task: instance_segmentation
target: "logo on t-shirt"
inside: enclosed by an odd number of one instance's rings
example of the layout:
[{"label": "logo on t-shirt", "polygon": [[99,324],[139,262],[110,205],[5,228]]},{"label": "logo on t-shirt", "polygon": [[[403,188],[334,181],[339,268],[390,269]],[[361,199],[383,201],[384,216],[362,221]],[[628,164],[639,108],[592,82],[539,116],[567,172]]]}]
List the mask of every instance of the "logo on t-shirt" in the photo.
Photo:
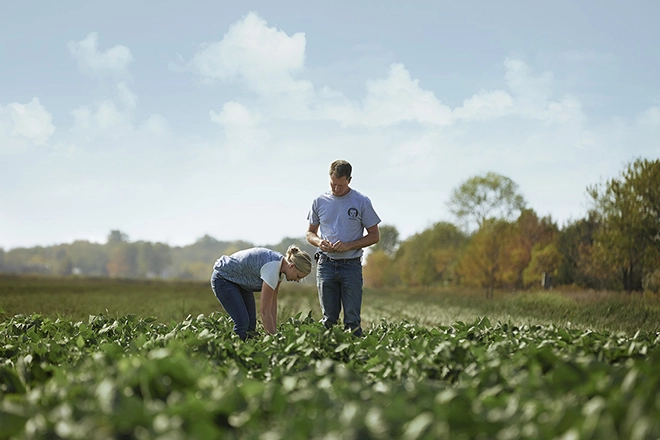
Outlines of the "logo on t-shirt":
[{"label": "logo on t-shirt", "polygon": [[348,214],[349,218],[356,219],[358,218],[358,214],[359,214],[357,209],[353,207],[352,207],[348,209]]}]

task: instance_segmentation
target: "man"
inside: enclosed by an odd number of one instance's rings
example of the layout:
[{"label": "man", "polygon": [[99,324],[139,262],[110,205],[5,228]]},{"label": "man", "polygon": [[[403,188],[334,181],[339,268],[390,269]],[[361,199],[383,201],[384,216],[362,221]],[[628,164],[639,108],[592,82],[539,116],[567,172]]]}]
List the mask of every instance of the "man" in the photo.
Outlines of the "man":
[{"label": "man", "polygon": [[363,249],[378,242],[380,237],[378,225],[381,221],[375,211],[369,198],[361,193],[349,187],[351,180],[352,167],[347,161],[337,160],[331,164],[329,173],[331,190],[314,199],[308,215],[309,226],[306,236],[307,241],[318,248],[317,283],[319,299],[323,315],[322,323],[328,328],[337,323],[342,305],[344,312],[344,327],[351,329],[356,336],[362,336],[361,319],[362,287],[363,282],[361,258],[363,254]]}]

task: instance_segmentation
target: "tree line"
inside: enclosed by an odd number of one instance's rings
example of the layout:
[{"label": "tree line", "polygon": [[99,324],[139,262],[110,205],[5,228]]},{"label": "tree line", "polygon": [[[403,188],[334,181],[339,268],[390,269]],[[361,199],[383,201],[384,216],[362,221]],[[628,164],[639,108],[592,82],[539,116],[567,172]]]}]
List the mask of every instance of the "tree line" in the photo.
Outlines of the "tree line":
[{"label": "tree line", "polygon": [[[109,233],[106,243],[97,243],[81,240],[71,243],[45,247],[18,248],[7,251],[0,250],[0,272],[9,273],[25,273],[64,276],[76,275],[121,278],[153,278],[203,280],[210,279],[213,264],[220,256],[255,246],[248,241],[220,241],[208,235],[203,236],[191,245],[173,247],[163,243],[142,241],[131,242],[126,234],[118,230],[114,230]],[[279,244],[265,246],[284,254],[290,244],[295,244],[314,255],[314,248],[301,238],[284,238]]]},{"label": "tree line", "polygon": [[[404,240],[400,240],[396,226],[381,224],[381,241],[369,250],[364,269],[365,285],[373,287],[396,286],[462,286],[483,288],[489,298],[495,289],[524,289],[565,285],[603,290],[660,292],[660,160],[636,159],[625,167],[618,177],[586,188],[592,204],[586,216],[559,227],[550,217],[541,217],[528,206],[512,179],[495,173],[472,177],[453,190],[447,205],[457,222],[440,222]],[[114,229],[103,244],[82,241],[46,247],[18,248],[7,251],[0,249],[0,272],[60,275],[103,276],[123,278],[209,279],[213,262],[220,256],[254,246],[248,241],[219,241],[207,234],[191,245],[178,247],[143,241],[131,242],[125,233]],[[283,253],[290,244],[295,244],[313,255],[315,249],[302,238],[283,238],[279,244],[265,246]]]},{"label": "tree line", "polygon": [[560,227],[549,217],[539,217],[535,211],[528,208],[515,183],[506,177],[495,173],[472,177],[453,191],[447,204],[458,223],[441,222],[400,242],[396,227],[388,225],[381,226],[381,241],[372,249],[364,269],[365,284],[375,287],[392,286],[460,286],[483,288],[489,298],[495,289],[523,289],[563,285],[604,290],[660,292],[660,161],[639,158],[628,164],[618,177],[586,188],[592,204],[586,216]]}]

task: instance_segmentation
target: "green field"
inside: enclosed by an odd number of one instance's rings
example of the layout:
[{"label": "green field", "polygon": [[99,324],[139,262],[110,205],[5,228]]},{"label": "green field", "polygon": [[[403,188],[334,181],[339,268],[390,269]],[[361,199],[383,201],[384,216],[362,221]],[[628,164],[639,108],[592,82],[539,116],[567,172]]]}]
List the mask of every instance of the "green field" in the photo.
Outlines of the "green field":
[{"label": "green field", "polygon": [[[384,319],[389,322],[405,321],[428,327],[453,324],[459,321],[470,322],[487,316],[492,322],[505,322],[517,324],[549,324],[595,330],[621,331],[632,333],[640,331],[660,332],[660,297],[614,293],[578,291],[560,292],[526,292],[522,293],[496,292],[494,300],[486,300],[482,291],[421,288],[417,289],[365,289],[362,312],[364,328],[378,324]],[[86,320],[89,315],[105,314],[114,318],[132,314],[142,317],[153,317],[160,322],[181,321],[189,315],[225,313],[211,291],[210,283],[190,281],[163,281],[115,280],[104,278],[61,278],[0,275],[0,309],[5,317],[36,313],[53,318],[61,317],[73,320]],[[306,316],[311,313],[313,318],[320,319],[320,310],[315,285],[284,283],[279,299],[279,316],[285,320],[301,312]]]},{"label": "green field", "polygon": [[213,295],[209,283],[0,276],[0,438],[68,438],[81,439],[141,438],[184,439],[390,439],[660,439],[660,301],[654,297],[585,292],[496,293],[494,300],[485,300],[482,292],[433,289],[401,290],[365,290],[363,309],[364,338],[356,338],[338,328],[327,330],[317,323],[320,316],[315,286],[288,284],[280,294],[279,334],[241,341],[231,332],[232,324]]}]

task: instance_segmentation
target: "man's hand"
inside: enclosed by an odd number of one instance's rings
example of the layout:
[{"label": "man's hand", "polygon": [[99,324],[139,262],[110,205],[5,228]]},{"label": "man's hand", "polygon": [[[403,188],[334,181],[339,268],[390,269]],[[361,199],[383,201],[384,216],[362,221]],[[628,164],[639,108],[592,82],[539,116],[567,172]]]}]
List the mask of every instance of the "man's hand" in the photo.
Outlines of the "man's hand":
[{"label": "man's hand", "polygon": [[327,240],[326,241],[325,239],[320,241],[319,248],[324,252],[332,252],[333,250],[333,244]]},{"label": "man's hand", "polygon": [[350,245],[339,240],[330,246],[332,246],[332,252],[337,252],[337,253],[346,251],[351,250]]}]

